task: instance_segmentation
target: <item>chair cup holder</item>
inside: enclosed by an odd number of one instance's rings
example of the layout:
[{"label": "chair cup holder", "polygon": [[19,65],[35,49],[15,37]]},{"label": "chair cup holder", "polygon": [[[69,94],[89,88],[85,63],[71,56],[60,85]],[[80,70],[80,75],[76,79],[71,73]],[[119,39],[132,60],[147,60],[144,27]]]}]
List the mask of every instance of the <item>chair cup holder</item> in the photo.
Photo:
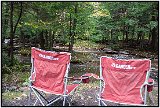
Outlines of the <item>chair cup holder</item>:
[{"label": "chair cup holder", "polygon": [[85,83],[89,83],[90,81],[90,80],[88,76],[87,77],[85,76],[81,76],[85,78],[82,78],[82,82]]},{"label": "chair cup holder", "polygon": [[150,92],[153,90],[153,85],[147,85],[147,91]]}]

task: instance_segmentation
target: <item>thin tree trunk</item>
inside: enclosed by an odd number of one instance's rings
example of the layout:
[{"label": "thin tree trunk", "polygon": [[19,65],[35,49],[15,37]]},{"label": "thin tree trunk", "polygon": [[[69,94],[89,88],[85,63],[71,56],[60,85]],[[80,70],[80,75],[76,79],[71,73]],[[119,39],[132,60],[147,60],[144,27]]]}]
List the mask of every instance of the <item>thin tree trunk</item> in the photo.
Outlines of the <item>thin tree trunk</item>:
[{"label": "thin tree trunk", "polygon": [[56,43],[55,40],[55,32],[53,31],[51,44],[52,48],[53,51],[53,45],[54,47]]},{"label": "thin tree trunk", "polygon": [[135,27],[133,27],[132,34],[131,44],[133,45],[134,36],[135,32]]},{"label": "thin tree trunk", "polygon": [[125,33],[126,27],[125,29],[125,24],[124,22],[123,29],[123,43],[125,39]]},{"label": "thin tree trunk", "polygon": [[[71,37],[71,41],[69,49],[69,52],[72,52],[73,51],[74,39],[74,38],[76,34],[76,27],[77,21],[76,16],[73,21],[73,34],[71,33],[72,34]],[[74,9],[75,17],[77,14],[78,4],[75,2]]]},{"label": "thin tree trunk", "polygon": [[140,43],[140,48],[143,49],[144,47],[144,33],[142,32]]},{"label": "thin tree trunk", "polygon": [[22,27],[20,27],[20,42],[22,43],[22,47],[25,47],[25,39],[24,32]]},{"label": "thin tree trunk", "polygon": [[113,33],[113,30],[111,28],[110,34],[110,38],[112,42]]},{"label": "thin tree trunk", "polygon": [[49,45],[48,42],[49,44],[48,39],[48,31],[46,29],[45,34],[45,45],[48,50],[49,47]]},{"label": "thin tree trunk", "polygon": [[69,51],[70,53],[72,49],[71,44],[72,31],[72,23],[71,12],[70,15],[70,31],[69,29],[70,33],[70,35],[69,42],[70,40],[69,45]]},{"label": "thin tree trunk", "polygon": [[14,36],[13,29],[13,7],[14,3],[12,1],[10,4],[10,42],[9,55],[11,62],[11,67],[13,64],[13,40]]},{"label": "thin tree trunk", "polygon": [[44,35],[44,33],[43,30],[40,34],[40,46],[43,50],[45,47],[44,46],[45,42]]},{"label": "thin tree trunk", "polygon": [[10,7],[10,51],[9,55],[11,60],[11,66],[13,66],[13,58],[14,60],[13,51],[13,43],[14,35],[16,31],[17,26],[21,18],[22,14],[22,10],[23,6],[22,8],[22,2],[19,3],[21,3],[21,7],[19,17],[13,29],[13,7],[14,9],[13,5],[14,7],[14,2],[11,2]]},{"label": "thin tree trunk", "polygon": [[[151,47],[153,50],[157,49],[158,44],[157,46],[158,42],[157,39],[158,41],[157,35],[159,34],[155,31],[158,31],[156,29],[158,28],[154,27],[151,31],[151,37],[152,35],[151,42]],[[151,20],[154,21],[155,21],[159,18],[156,18],[159,16],[156,17],[154,16],[153,15]]]},{"label": "thin tree trunk", "polygon": [[52,36],[52,32],[53,31],[49,30],[49,42],[48,40],[49,44],[49,50],[53,50],[51,49],[53,44],[50,43],[54,43],[51,41],[53,41]]},{"label": "thin tree trunk", "polygon": [[152,35],[152,37],[151,46],[154,51],[156,48],[156,41],[157,40],[156,36],[157,38],[156,34],[157,36],[156,32],[156,28],[153,28],[151,33]]},{"label": "thin tree trunk", "polygon": [[128,34],[129,26],[126,26],[125,34],[126,34],[125,42],[128,42]]}]

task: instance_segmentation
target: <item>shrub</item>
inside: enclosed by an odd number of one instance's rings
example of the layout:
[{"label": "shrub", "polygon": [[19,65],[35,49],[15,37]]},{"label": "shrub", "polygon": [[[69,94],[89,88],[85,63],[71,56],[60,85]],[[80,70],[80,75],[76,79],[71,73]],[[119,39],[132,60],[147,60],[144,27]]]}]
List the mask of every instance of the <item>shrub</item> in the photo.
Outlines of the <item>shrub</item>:
[{"label": "shrub", "polygon": [[29,48],[21,48],[19,52],[21,55],[25,56],[29,56],[31,53],[31,49]]},{"label": "shrub", "polygon": [[2,67],[5,66],[10,66],[11,62],[10,64],[10,59],[8,55],[4,52],[2,52]]}]

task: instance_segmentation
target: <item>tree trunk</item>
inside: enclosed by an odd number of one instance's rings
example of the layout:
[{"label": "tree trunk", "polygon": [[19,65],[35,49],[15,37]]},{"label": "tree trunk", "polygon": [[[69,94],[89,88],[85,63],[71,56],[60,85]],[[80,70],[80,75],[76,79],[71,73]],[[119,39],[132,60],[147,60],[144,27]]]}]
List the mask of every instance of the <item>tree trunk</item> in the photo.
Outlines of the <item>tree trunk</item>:
[{"label": "tree trunk", "polygon": [[72,48],[71,43],[72,31],[72,23],[71,12],[70,14],[70,30],[68,31],[70,31],[69,44],[69,52],[71,52]]},{"label": "tree trunk", "polygon": [[151,47],[154,51],[155,50],[157,45],[155,44],[157,44],[156,40],[159,39],[157,37],[156,28],[153,28],[151,32],[152,36],[151,43]]},{"label": "tree trunk", "polygon": [[[157,33],[158,30],[155,26],[151,31],[151,37],[152,35],[151,40],[151,47],[154,51],[155,50],[158,48],[158,40],[157,42],[158,38],[158,31]],[[154,16],[153,15],[151,20],[154,21],[156,21],[158,19],[158,15],[157,17]]]},{"label": "tree trunk", "polygon": [[[71,33],[71,42],[69,47],[69,52],[72,52],[73,51],[73,45],[74,45],[74,38],[76,34],[76,23],[77,23],[77,20],[76,17],[74,17],[74,20],[73,20],[73,34]],[[74,14],[75,14],[75,16],[77,16],[77,8],[78,8],[78,4],[75,2],[75,5],[74,5]],[[71,16],[70,16],[70,19],[71,19]],[[70,14],[71,15],[71,14]],[[71,20],[70,21],[71,21]],[[70,30],[71,30],[71,29]]]},{"label": "tree trunk", "polygon": [[43,34],[44,34],[43,30],[40,34],[40,48],[42,49],[46,48],[44,47],[45,41]]},{"label": "tree trunk", "polygon": [[48,50],[49,46],[49,45],[48,42],[49,44],[48,39],[48,32],[49,31],[45,30],[45,46]]},{"label": "tree trunk", "polygon": [[125,42],[128,42],[128,34],[129,26],[126,26],[125,34],[126,34]]},{"label": "tree trunk", "polygon": [[125,39],[125,31],[126,27],[125,29],[125,24],[124,22],[123,28],[122,32],[123,30],[123,43]]},{"label": "tree trunk", "polygon": [[110,33],[110,40],[112,41],[113,34],[113,30],[111,28]]},{"label": "tree trunk", "polygon": [[131,45],[133,45],[134,37],[135,31],[135,27],[133,27],[132,32],[132,34]]},{"label": "tree trunk", "polygon": [[9,55],[11,62],[11,66],[13,66],[13,40],[14,36],[13,29],[13,7],[14,3],[12,1],[10,4],[10,42]]},{"label": "tree trunk", "polygon": [[13,29],[13,7],[14,9],[13,5],[14,7],[14,2],[11,2],[10,7],[10,47],[9,56],[11,60],[11,66],[13,66],[13,58],[14,60],[13,51],[13,43],[14,35],[16,31],[17,26],[21,18],[22,14],[22,10],[23,6],[22,7],[22,2],[19,3],[21,3],[21,7],[19,17]]},{"label": "tree trunk", "polygon": [[140,31],[138,33],[137,43],[139,43],[141,49],[143,46],[143,40],[142,42],[143,37],[143,33],[144,32]]},{"label": "tree trunk", "polygon": [[55,31],[53,31],[52,38],[52,42],[51,40],[52,44],[51,42],[52,48],[53,50],[53,45],[55,47],[56,46],[55,35]]},{"label": "tree trunk", "polygon": [[148,40],[148,44],[151,45],[151,41],[152,33],[151,35],[152,32],[150,28],[150,30]]},{"label": "tree trunk", "polygon": [[22,47],[25,47],[25,39],[24,32],[22,27],[20,27],[20,42],[22,43]]},{"label": "tree trunk", "polygon": [[141,37],[140,44],[140,48],[143,49],[144,47],[144,34],[145,36],[144,32],[142,32]]},{"label": "tree trunk", "polygon": [[52,40],[53,42],[52,36],[52,32],[53,31],[49,30],[49,42],[48,40],[49,44],[49,50],[53,50],[50,48],[52,48],[53,44]]}]

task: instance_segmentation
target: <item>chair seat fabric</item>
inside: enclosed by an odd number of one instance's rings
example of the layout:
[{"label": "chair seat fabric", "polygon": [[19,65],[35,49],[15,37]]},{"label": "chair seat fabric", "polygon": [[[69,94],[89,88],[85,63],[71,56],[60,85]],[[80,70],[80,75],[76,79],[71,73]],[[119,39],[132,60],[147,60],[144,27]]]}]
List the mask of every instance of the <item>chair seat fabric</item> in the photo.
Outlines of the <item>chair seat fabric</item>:
[{"label": "chair seat fabric", "polygon": [[[46,93],[58,95],[63,95],[64,93],[64,91],[60,92],[62,91],[55,91],[53,87],[53,89],[47,89],[39,87],[37,87],[33,85],[32,86],[32,87],[38,90],[42,91]],[[78,84],[70,84],[72,85],[67,85],[67,90],[66,91],[67,95],[71,93],[75,88],[79,86]]]}]

